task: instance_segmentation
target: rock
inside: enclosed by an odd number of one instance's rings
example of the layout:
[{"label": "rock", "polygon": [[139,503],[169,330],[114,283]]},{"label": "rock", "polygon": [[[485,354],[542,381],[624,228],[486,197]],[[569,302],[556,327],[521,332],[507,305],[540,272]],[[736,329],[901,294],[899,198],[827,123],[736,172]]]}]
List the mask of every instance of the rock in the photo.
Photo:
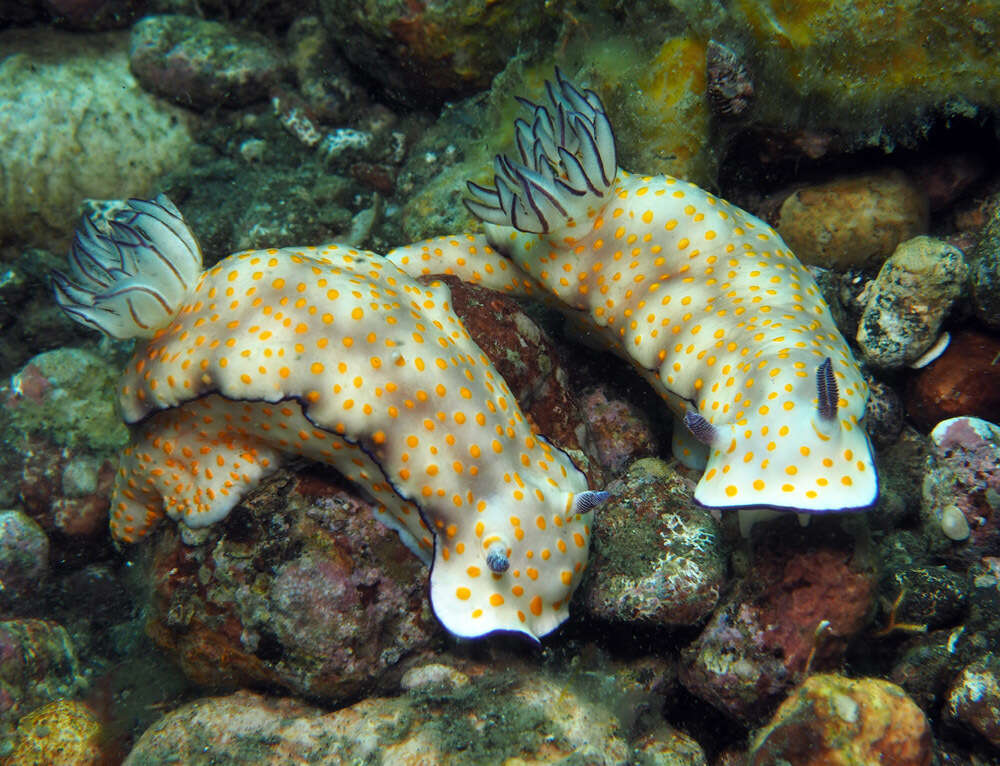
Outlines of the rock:
[{"label": "rock", "polygon": [[600,68],[603,88],[599,88],[618,136],[618,160],[622,166],[643,174],[669,173],[697,184],[713,185],[719,159],[709,138],[709,105],[706,96],[707,83],[706,58],[708,52],[705,38],[691,33],[666,37],[650,58],[645,52],[639,54],[640,60],[629,60],[636,54],[622,50],[622,60]]},{"label": "rock", "polygon": [[914,633],[954,626],[961,622],[968,607],[970,586],[965,575],[950,570],[946,567],[912,562],[907,563],[887,561],[880,590],[887,615],[884,627],[878,632],[884,636],[898,630]]},{"label": "rock", "polygon": [[876,448],[884,448],[894,443],[901,433],[905,422],[903,401],[894,388],[869,374],[865,376],[870,392],[865,414],[865,427]]},{"label": "rock", "polygon": [[928,224],[928,204],[925,196],[899,171],[887,171],[873,174],[840,178],[793,192],[781,206],[777,230],[802,262],[842,271],[854,268],[876,268],[903,242],[925,232]]},{"label": "rock", "polygon": [[0,34],[0,49],[5,52],[0,64],[0,135],[4,135],[0,157],[0,242],[16,242],[60,249],[68,244],[84,198],[149,197],[155,181],[165,170],[185,164],[191,143],[187,117],[180,110],[163,104],[143,91],[129,72],[124,37],[116,33],[79,35],[38,28],[12,30]]},{"label": "rock", "polygon": [[[396,533],[375,519],[373,506],[311,471],[295,477],[281,471],[233,510],[227,519],[194,535],[173,524],[166,524],[154,545],[152,571],[153,590],[147,631],[195,683],[210,686],[266,684],[337,704],[373,687],[407,655],[427,646],[440,633],[427,598],[427,567],[403,545]],[[201,542],[185,544],[183,537]]]},{"label": "rock", "polygon": [[995,747],[1000,749],[1000,659],[991,655],[986,655],[965,667],[954,680],[948,693],[946,712],[949,717],[971,729],[987,739]]},{"label": "rock", "polygon": [[439,3],[414,5],[400,0],[378,0],[363,6],[349,0],[319,0],[320,15],[335,44],[358,70],[379,82],[393,98],[424,104],[429,100],[437,102],[486,88],[495,74],[505,66],[511,53],[509,41],[528,37],[538,40],[554,37],[554,17],[531,0],[521,0],[501,6],[490,4],[471,5],[451,0]]},{"label": "rock", "polygon": [[682,652],[681,682],[695,696],[737,720],[752,724],[761,722],[784,695],[810,671],[839,665],[849,642],[865,627],[873,605],[875,590],[870,564],[855,556],[853,539],[831,527],[809,533],[802,532],[793,518],[767,524],[764,541],[755,543],[755,553],[747,574],[731,596],[717,610],[699,637]]},{"label": "rock", "polygon": [[[963,0],[947,0],[935,7],[934,14],[908,13],[892,14],[882,0],[834,0],[820,4],[805,3],[780,6],[769,0],[743,0],[731,7],[723,26],[725,38],[743,42],[762,87],[758,88],[754,116],[764,124],[826,129],[851,137],[859,145],[890,151],[897,142],[916,143],[923,131],[939,120],[959,117],[967,119],[980,112],[971,104],[994,104],[1000,88],[1000,52],[981,45],[981,40],[1000,37],[1000,13],[994,5],[970,6]],[[696,4],[689,13],[694,22],[706,13],[705,7]],[[933,56],[927,53],[927,40],[933,39]]]},{"label": "rock", "polygon": [[592,440],[576,394],[569,387],[568,375],[560,359],[560,351],[546,333],[526,315],[517,302],[501,293],[464,282],[453,276],[438,275],[430,277],[420,277],[421,281],[443,281],[451,290],[453,308],[460,318],[473,340],[491,360],[503,377],[524,412],[539,431],[562,449],[567,450],[596,488],[604,483],[601,462]]},{"label": "rock", "polygon": [[1000,355],[1000,339],[990,335],[970,330],[963,330],[952,334],[951,342],[942,355],[915,374],[905,391],[905,407],[908,417],[926,432],[942,420],[962,416],[970,416],[1000,423],[1000,364],[996,363]]},{"label": "rock", "polygon": [[979,234],[977,244],[971,253],[969,281],[972,307],[975,314],[988,328],[1000,331],[1000,206],[994,206],[989,213],[988,219]]},{"label": "rock", "polygon": [[[113,402],[118,372],[100,358],[79,349],[62,349],[37,355],[0,390],[0,464],[4,465],[7,485],[0,485],[0,495],[8,505],[19,504],[46,532],[56,530],[69,537],[89,538],[106,530],[108,498],[118,452],[129,442],[129,431],[121,421]],[[91,556],[100,554],[92,545]]]},{"label": "rock", "polygon": [[130,25],[136,16],[142,9],[147,0],[41,0],[41,3],[53,18],[57,25],[75,29],[92,31],[126,27]]},{"label": "rock", "polygon": [[836,675],[816,675],[809,678],[786,699],[768,724],[755,735],[748,759],[748,766],[809,766],[820,763],[830,766],[850,766],[857,764],[891,763],[895,766],[930,766],[932,759],[932,736],[928,722],[923,713],[899,687],[883,680],[871,678],[851,679]]},{"label": "rock", "polygon": [[50,703],[23,717],[18,724],[15,745],[6,763],[24,766],[102,766],[108,762],[101,747],[108,737],[97,717],[88,705],[77,701],[62,699]]},{"label": "rock", "polygon": [[866,289],[865,308],[858,326],[856,338],[865,361],[881,369],[894,369],[916,362],[938,339],[944,319],[964,292],[968,269],[961,251],[940,240],[921,235],[902,243],[882,266],[876,278]]},{"label": "rock", "polygon": [[282,75],[284,63],[279,53],[263,36],[255,35],[215,22],[187,16],[170,14],[145,17],[132,28],[129,55],[131,70],[144,88],[184,106],[202,110],[218,106],[239,107],[263,100]]},{"label": "rock", "polygon": [[631,722],[617,717],[612,710],[627,710],[636,692],[629,684],[587,690],[512,657],[502,657],[493,666],[445,658],[435,659],[471,680],[459,687],[422,685],[399,697],[371,697],[329,714],[293,700],[268,698],[243,690],[230,696],[201,699],[169,713],[140,736],[124,766],[150,766],[178,758],[180,762],[266,762],[310,763],[334,766],[367,761],[403,766],[520,763],[606,766],[637,761],[637,751],[651,754],[647,763],[680,766],[705,766],[704,752],[690,737],[662,723],[634,750],[624,738]]},{"label": "rock", "polygon": [[314,16],[305,16],[295,20],[288,31],[286,43],[290,49],[289,59],[299,85],[299,91],[312,111],[320,121],[330,124],[346,123],[366,100],[365,90],[353,81],[349,66],[338,54],[320,19]]},{"label": "rock", "polygon": [[948,555],[970,562],[984,555],[996,555],[1000,550],[1000,426],[977,418],[961,417],[942,421],[931,432],[931,455],[922,488],[921,516],[940,548],[946,549]]},{"label": "rock", "polygon": [[74,645],[65,629],[54,622],[31,619],[14,619],[0,622],[0,739],[8,737],[19,718],[45,704],[63,698],[71,698],[86,690],[86,684]]},{"label": "rock", "polygon": [[658,451],[658,443],[646,413],[626,400],[617,398],[603,385],[586,389],[580,397],[580,405],[586,419],[601,464],[608,475],[615,475],[637,459],[654,456]]},{"label": "rock", "polygon": [[33,599],[39,595],[40,586],[47,577],[49,565],[49,541],[41,527],[20,511],[0,511],[0,600],[0,610],[7,613],[16,610],[22,614],[31,610]]},{"label": "rock", "polygon": [[634,462],[625,475],[606,487],[611,496],[594,520],[590,572],[582,590],[587,609],[592,616],[618,623],[648,626],[696,625],[712,613],[725,583],[726,565],[717,524],[709,512],[693,502],[691,484],[659,460],[647,459]]}]

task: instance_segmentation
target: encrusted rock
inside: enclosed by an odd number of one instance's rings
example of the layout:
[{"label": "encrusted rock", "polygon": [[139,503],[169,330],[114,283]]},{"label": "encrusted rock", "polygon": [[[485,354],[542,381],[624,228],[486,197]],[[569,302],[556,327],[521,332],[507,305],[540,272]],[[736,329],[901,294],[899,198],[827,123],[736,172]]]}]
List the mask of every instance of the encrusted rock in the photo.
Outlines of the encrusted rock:
[{"label": "encrusted rock", "polygon": [[965,667],[954,680],[949,691],[946,710],[948,715],[984,737],[995,747],[1000,748],[1000,659],[994,656],[987,655]]},{"label": "encrusted rock", "polygon": [[181,105],[201,109],[217,106],[243,106],[265,98],[270,87],[280,79],[284,64],[279,53],[266,39],[217,22],[181,15],[146,16],[132,28],[129,56],[132,72],[146,89],[168,98]]},{"label": "encrusted rock", "polygon": [[107,522],[108,496],[115,469],[111,459],[128,443],[129,433],[115,410],[113,394],[117,372],[103,360],[80,349],[62,349],[37,355],[0,389],[0,464],[4,465],[4,483],[0,483],[0,495],[6,505],[18,505],[46,531],[57,530],[70,537],[88,537],[105,530]]},{"label": "encrusted rock", "polygon": [[932,451],[922,488],[921,514],[929,528],[936,531],[940,547],[948,549],[949,554],[970,562],[984,554],[995,555],[1000,547],[1000,426],[977,418],[961,417],[942,421],[931,432]]},{"label": "encrusted rock", "polygon": [[346,763],[373,762],[403,766],[520,763],[607,766],[640,761],[638,752],[651,754],[643,763],[679,766],[705,766],[705,753],[690,737],[662,723],[633,748],[625,738],[631,723],[612,711],[629,711],[634,704],[655,704],[656,692],[631,682],[630,672],[608,668],[601,683],[574,675],[575,683],[507,655],[487,664],[440,657],[433,666],[445,666],[468,680],[459,686],[419,685],[401,696],[371,697],[329,714],[290,699],[268,698],[246,691],[195,701],[167,714],[138,739],[124,766],[166,763],[172,758],[184,762],[289,762],[341,766]]},{"label": "encrusted rock", "polygon": [[65,629],[60,625],[51,621],[30,619],[15,619],[0,622],[0,739],[7,737],[20,717],[35,709],[57,699],[74,697],[86,690],[86,684],[73,642]]},{"label": "encrusted rock", "polygon": [[510,41],[530,37],[539,40],[554,36],[555,18],[541,6],[527,0],[501,4],[486,3],[472,4],[447,0],[442,2],[413,4],[396,0],[377,0],[363,5],[349,0],[321,0],[318,4],[322,18],[335,44],[356,67],[382,84],[392,97],[418,102],[443,99],[485,88],[511,57]]},{"label": "encrusted rock", "polygon": [[580,398],[580,406],[586,418],[601,463],[608,475],[615,475],[632,462],[641,458],[653,456],[658,453],[658,444],[647,414],[640,408],[625,400],[617,398],[605,386],[597,386],[584,391]]},{"label": "encrusted rock", "polygon": [[619,623],[662,626],[695,625],[707,617],[717,605],[726,573],[724,552],[717,524],[709,512],[693,503],[691,483],[657,459],[644,459],[633,464],[624,476],[606,487],[612,497],[595,517],[589,578],[583,590],[588,610],[594,616]]},{"label": "encrusted rock", "polygon": [[858,327],[856,339],[866,361],[879,368],[892,369],[916,362],[938,340],[943,320],[964,291],[969,269],[960,250],[942,241],[921,235],[902,243],[884,264],[875,280],[868,286],[864,310]]},{"label": "encrusted rock", "polygon": [[84,198],[131,197],[149,197],[154,182],[167,169],[185,164],[192,141],[184,111],[160,102],[142,90],[128,70],[125,37],[118,33],[78,35],[41,28],[15,29],[0,34],[0,136],[0,242],[15,241],[59,250],[68,243]]},{"label": "encrusted rock", "polygon": [[970,277],[969,281],[972,307],[977,317],[991,329],[1000,330],[1000,207],[994,207],[985,226],[981,230],[978,241],[971,255],[970,262]]},{"label": "encrusted rock", "polygon": [[904,412],[902,400],[894,388],[868,374],[866,378],[870,393],[865,413],[865,427],[876,448],[890,445],[899,437],[904,425]]},{"label": "encrusted rock", "polygon": [[883,680],[871,678],[851,679],[837,675],[816,675],[809,678],[788,697],[767,725],[755,735],[747,766],[809,766],[820,763],[832,766],[891,763],[895,766],[930,766],[932,759],[932,735],[926,716],[899,687]]},{"label": "encrusted rock", "polygon": [[5,763],[23,766],[103,766],[108,762],[108,754],[101,747],[109,742],[109,738],[93,710],[83,702],[61,699],[47,704],[25,716],[19,720],[14,748]]},{"label": "encrusted rock", "polygon": [[426,646],[440,631],[427,600],[427,567],[403,545],[396,533],[375,519],[371,504],[309,472],[296,478],[281,472],[236,507],[226,521],[198,532],[199,545],[184,544],[180,527],[169,523],[155,542],[152,577],[153,589],[148,632],[196,683],[213,686],[267,684],[316,698],[342,702],[371,687],[406,655]]},{"label": "encrusted rock", "polygon": [[794,518],[768,523],[764,540],[756,542],[749,572],[732,595],[717,611],[698,639],[684,650],[680,680],[691,693],[732,717],[747,723],[759,723],[788,691],[809,672],[839,665],[849,641],[865,627],[874,602],[875,591],[872,564],[856,556],[854,540],[833,527],[809,534],[800,531]]},{"label": "encrusted rock", "polygon": [[925,196],[900,171],[886,172],[841,178],[795,191],[782,203],[777,229],[786,242],[803,262],[843,271],[854,268],[879,266],[899,244],[926,231],[928,219],[928,204]]},{"label": "encrusted rock", "polygon": [[6,611],[16,606],[23,614],[32,600],[39,593],[39,586],[47,578],[49,563],[49,541],[42,528],[29,517],[18,511],[6,510],[0,512],[0,609]]}]

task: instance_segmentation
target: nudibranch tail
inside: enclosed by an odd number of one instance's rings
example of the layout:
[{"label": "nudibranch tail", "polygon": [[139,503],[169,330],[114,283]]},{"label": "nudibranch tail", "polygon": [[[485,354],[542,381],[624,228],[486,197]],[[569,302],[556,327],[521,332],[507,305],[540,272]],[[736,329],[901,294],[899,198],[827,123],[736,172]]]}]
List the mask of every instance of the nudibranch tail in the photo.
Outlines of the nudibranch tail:
[{"label": "nudibranch tail", "polygon": [[153,201],[129,199],[127,212],[107,222],[107,231],[101,231],[90,219],[84,219],[74,239],[69,255],[70,273],[54,272],[53,286],[57,302],[71,318],[117,339],[153,336],[173,320],[201,272],[202,257],[200,249],[178,210],[166,196],[161,195]]},{"label": "nudibranch tail", "polygon": [[617,174],[617,160],[613,130],[598,95],[590,90],[579,91],[556,69],[556,83],[546,82],[548,106],[538,105],[523,99],[519,99],[532,113],[532,123],[520,118],[515,123],[516,141],[520,163],[498,154],[494,163],[495,178],[492,190],[470,182],[468,188],[472,196],[464,202],[472,214],[485,223],[497,226],[509,226],[525,233],[552,234],[585,219],[605,203]]}]

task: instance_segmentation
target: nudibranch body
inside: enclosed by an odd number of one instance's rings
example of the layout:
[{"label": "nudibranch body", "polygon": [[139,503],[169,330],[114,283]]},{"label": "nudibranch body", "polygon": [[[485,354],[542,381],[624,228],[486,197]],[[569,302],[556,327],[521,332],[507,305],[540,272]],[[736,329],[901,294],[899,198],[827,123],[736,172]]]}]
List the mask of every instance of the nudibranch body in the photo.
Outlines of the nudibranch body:
[{"label": "nudibranch body", "polygon": [[811,274],[767,223],[693,185],[669,176],[637,176],[618,169],[612,129],[596,93],[581,92],[560,76],[548,85],[548,107],[524,102],[532,112],[531,122],[517,120],[516,134],[520,163],[498,155],[492,189],[470,184],[469,209],[484,222],[485,237],[439,239],[390,252],[390,259],[426,272],[449,271],[480,282],[483,266],[470,275],[477,254],[487,249],[509,256],[522,271],[505,270],[498,287],[524,292],[523,284],[546,290],[601,335],[651,382],[675,412],[674,453],[688,465],[706,468],[695,491],[696,500],[710,507],[771,507],[817,512],[863,508],[873,503],[878,491],[870,444],[862,423],[869,389]]},{"label": "nudibranch body", "polygon": [[340,246],[235,253],[202,274],[200,250],[175,207],[162,196],[154,201],[130,201],[130,219],[112,221],[109,236],[85,223],[71,253],[72,276],[56,275],[56,298],[72,316],[117,337],[146,336],[125,372],[119,396],[125,420],[142,425],[124,456],[113,492],[111,530],[123,542],[141,539],[164,514],[196,528],[218,521],[287,455],[300,455],[334,466],[378,503],[378,516],[431,565],[431,602],[440,621],[457,636],[478,636],[501,628],[539,637],[561,624],[587,561],[592,508],[607,495],[589,491],[584,476],[563,452],[532,431],[506,384],[451,310],[448,287],[440,283],[424,286],[381,256]]}]

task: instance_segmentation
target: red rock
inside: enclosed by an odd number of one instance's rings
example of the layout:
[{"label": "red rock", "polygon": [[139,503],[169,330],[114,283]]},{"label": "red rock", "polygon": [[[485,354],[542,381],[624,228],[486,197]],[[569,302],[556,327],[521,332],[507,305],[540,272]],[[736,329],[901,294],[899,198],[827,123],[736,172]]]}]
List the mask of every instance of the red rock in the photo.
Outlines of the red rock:
[{"label": "red rock", "polygon": [[851,679],[836,675],[817,675],[809,678],[786,699],[768,724],[755,737],[747,764],[751,766],[851,766],[857,764],[891,764],[895,766],[929,766],[932,759],[932,736],[926,716],[899,686],[879,679]]},{"label": "red rock", "polygon": [[570,451],[575,463],[587,474],[592,486],[603,485],[600,459],[575,395],[569,388],[568,376],[560,360],[559,350],[545,332],[527,316],[516,301],[498,292],[464,282],[453,276],[436,275],[420,279],[425,282],[444,281],[451,290],[453,307],[472,338],[490,359],[506,381],[512,393],[535,428],[560,448]]},{"label": "red rock", "polygon": [[793,518],[769,523],[765,539],[755,543],[756,554],[749,571],[731,599],[716,611],[703,633],[684,652],[680,679],[691,693],[733,717],[753,725],[761,721],[796,682],[813,670],[836,667],[842,660],[849,640],[861,632],[873,607],[875,592],[872,568],[856,555],[853,538],[838,532],[832,524],[821,535],[817,530],[799,531]]},{"label": "red rock", "polygon": [[1000,338],[977,331],[965,330],[953,334],[950,345],[940,357],[915,375],[906,391],[905,405],[908,416],[923,430],[928,431],[940,421],[953,417],[972,416],[993,422],[1000,420]]},{"label": "red rock", "polygon": [[235,508],[226,520],[203,531],[203,544],[188,545],[181,541],[179,525],[165,524],[155,542],[152,577],[153,592],[147,633],[178,662],[188,677],[199,684],[224,687],[267,684],[333,702],[346,700],[374,686],[402,657],[427,646],[440,630],[427,599],[428,568],[400,542],[397,533],[374,518],[371,505],[326,479],[322,473],[306,471],[296,477],[281,471]]}]

